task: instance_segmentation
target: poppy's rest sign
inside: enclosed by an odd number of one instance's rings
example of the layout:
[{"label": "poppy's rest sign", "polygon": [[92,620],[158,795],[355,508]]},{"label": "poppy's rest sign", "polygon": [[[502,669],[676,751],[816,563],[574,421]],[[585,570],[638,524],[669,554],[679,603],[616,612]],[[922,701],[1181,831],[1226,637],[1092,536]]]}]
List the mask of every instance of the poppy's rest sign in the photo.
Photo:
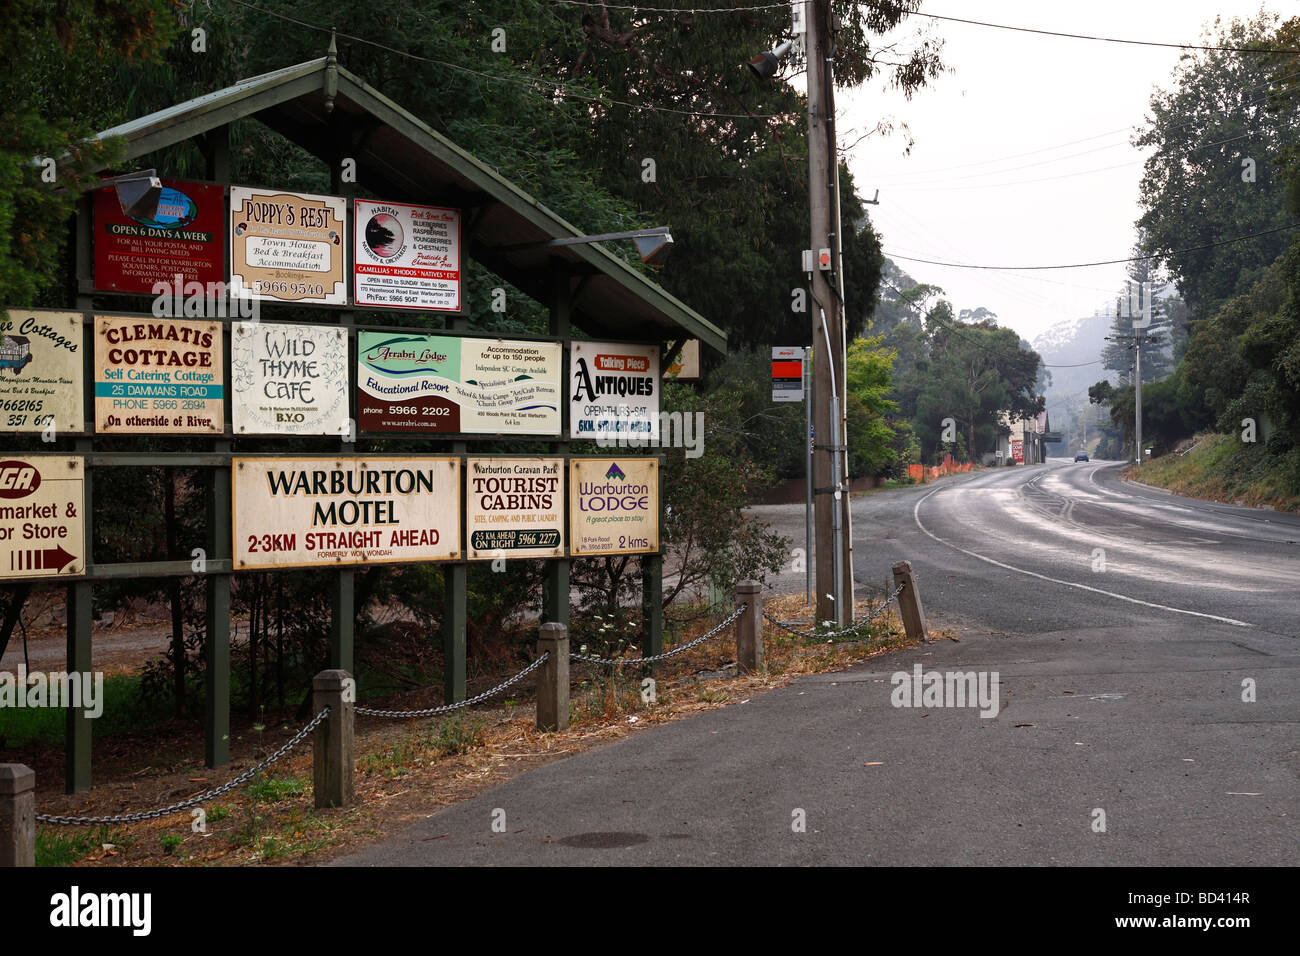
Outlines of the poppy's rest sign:
[{"label": "poppy's rest sign", "polygon": [[460,462],[458,458],[391,458],[369,456],[317,458],[236,458],[232,464],[234,556],[236,570],[328,565],[449,560],[459,558],[461,533]]}]

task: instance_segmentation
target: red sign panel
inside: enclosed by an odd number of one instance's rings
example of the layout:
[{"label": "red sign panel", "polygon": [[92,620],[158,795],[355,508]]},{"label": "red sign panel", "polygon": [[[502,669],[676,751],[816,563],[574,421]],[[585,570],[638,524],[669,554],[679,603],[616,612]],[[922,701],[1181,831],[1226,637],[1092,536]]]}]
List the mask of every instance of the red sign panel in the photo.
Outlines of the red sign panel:
[{"label": "red sign panel", "polygon": [[1024,463],[1024,452],[1023,448],[1024,444],[1023,440],[1017,439],[1011,441],[1012,456],[1015,461],[1020,463]]},{"label": "red sign panel", "polygon": [[[183,283],[222,283],[225,278],[224,259],[225,239],[223,190],[221,186],[164,179],[159,208],[152,219],[136,219],[123,214],[114,188],[96,189],[94,200],[94,287],[111,291],[154,294],[154,283],[163,282],[174,289],[177,274]],[[192,294],[182,287],[181,294]]]},{"label": "red sign panel", "polygon": [[774,360],[772,363],[772,379],[795,379],[802,380],[803,374],[803,363],[799,360],[790,361]]}]

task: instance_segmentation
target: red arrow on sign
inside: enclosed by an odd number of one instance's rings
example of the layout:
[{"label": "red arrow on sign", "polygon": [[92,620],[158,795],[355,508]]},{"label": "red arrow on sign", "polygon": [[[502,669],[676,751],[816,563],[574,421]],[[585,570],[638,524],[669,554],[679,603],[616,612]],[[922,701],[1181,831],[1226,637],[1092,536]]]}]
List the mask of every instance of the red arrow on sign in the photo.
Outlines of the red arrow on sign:
[{"label": "red arrow on sign", "polygon": [[60,546],[48,549],[20,551],[14,552],[11,557],[11,570],[52,570],[61,571],[75,559],[75,555],[69,553]]}]

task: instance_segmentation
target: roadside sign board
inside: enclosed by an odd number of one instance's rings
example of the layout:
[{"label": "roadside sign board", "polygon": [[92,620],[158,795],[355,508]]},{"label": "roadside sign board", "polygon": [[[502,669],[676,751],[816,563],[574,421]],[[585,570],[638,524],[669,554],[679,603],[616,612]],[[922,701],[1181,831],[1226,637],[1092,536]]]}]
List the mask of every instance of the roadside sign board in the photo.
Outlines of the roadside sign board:
[{"label": "roadside sign board", "polygon": [[571,344],[569,364],[570,398],[570,434],[576,440],[596,440],[635,437],[657,442],[659,437],[660,385],[659,348],[654,346],[576,341]]},{"label": "roadside sign board", "polygon": [[0,311],[0,432],[41,432],[52,422],[57,434],[80,434],[84,432],[83,405],[84,388],[82,316],[78,313],[9,309],[7,320]]},{"label": "roadside sign board", "polygon": [[467,558],[472,559],[521,558],[542,558],[562,556],[564,551],[565,508],[564,503],[564,460],[560,458],[468,458],[466,465],[466,508]]},{"label": "roadside sign board", "polygon": [[1023,439],[1014,439],[1011,443],[1012,455],[1013,459],[1019,463],[1024,463],[1024,444]]},{"label": "roadside sign board", "polygon": [[257,322],[232,323],[231,346],[232,417],[234,434],[336,435],[349,433],[348,377],[348,337],[341,327],[277,324]]},{"label": "roadside sign board", "polygon": [[803,347],[773,347],[771,367],[772,387],[772,399],[773,403],[784,402],[802,402],[804,397],[803,375],[804,351]]},{"label": "roadside sign board", "polygon": [[683,345],[675,361],[664,372],[664,377],[676,379],[682,381],[698,381],[702,378],[701,363],[701,344],[699,339],[688,339]]},{"label": "roadside sign board", "polygon": [[571,554],[578,555],[656,553],[659,549],[659,519],[660,515],[658,462],[657,458],[594,458],[590,459],[570,459],[570,478]]},{"label": "roadside sign board", "polygon": [[183,285],[198,283],[205,287],[225,282],[225,219],[223,186],[163,179],[163,189],[154,219],[136,219],[123,214],[114,187],[96,189],[94,196],[94,286],[103,290],[153,294],[155,284],[161,282],[172,288],[179,274]]},{"label": "roadside sign board", "polygon": [[231,285],[255,299],[346,305],[345,270],[345,199],[231,186],[230,191]]},{"label": "roadside sign board", "polygon": [[559,435],[559,424],[561,347],[559,343],[498,340],[386,332],[358,332],[358,423],[360,430],[376,432],[406,432]]},{"label": "roadside sign board", "polygon": [[81,574],[85,569],[84,498],[84,458],[55,455],[0,460],[0,562],[0,578],[56,577]]},{"label": "roadside sign board", "polygon": [[461,304],[460,210],[381,201],[354,200],[355,253],[354,276],[354,302],[359,305],[373,305],[444,311],[459,311]]},{"label": "roadside sign board", "polygon": [[235,458],[232,463],[232,520],[235,570],[335,565],[450,560],[460,557],[460,458],[450,457],[395,458],[367,456],[324,458]]},{"label": "roadside sign board", "polygon": [[96,432],[108,433],[222,434],[224,430],[224,368],[221,324],[207,321],[101,316],[95,316],[95,402]]}]

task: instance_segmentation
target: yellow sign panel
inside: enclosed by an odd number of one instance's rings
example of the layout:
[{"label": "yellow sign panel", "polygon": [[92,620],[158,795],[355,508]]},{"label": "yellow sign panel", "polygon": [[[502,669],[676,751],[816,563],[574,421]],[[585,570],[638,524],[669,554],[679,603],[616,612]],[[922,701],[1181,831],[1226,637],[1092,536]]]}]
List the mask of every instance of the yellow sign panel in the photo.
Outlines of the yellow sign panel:
[{"label": "yellow sign panel", "polygon": [[655,553],[659,550],[659,499],[658,460],[653,458],[598,458],[570,460],[571,553],[577,555]]},{"label": "yellow sign panel", "polygon": [[84,572],[86,555],[84,528],[84,458],[52,455],[0,460],[0,564],[0,578],[51,577],[77,575]]},{"label": "yellow sign panel", "polygon": [[562,557],[564,545],[564,475],[562,458],[468,458],[466,466],[466,494],[467,550],[469,559]]},{"label": "yellow sign panel", "polygon": [[344,231],[345,202],[342,198],[281,192],[234,186],[230,187],[231,284],[259,299],[309,303],[346,304],[344,261],[345,256]]},{"label": "yellow sign panel", "polygon": [[460,459],[439,457],[399,458],[365,456],[320,458],[241,458],[232,462],[234,565],[236,570],[330,565],[451,560],[460,558]]},{"label": "yellow sign panel", "polygon": [[224,431],[224,375],[222,329],[220,322],[179,320],[168,318],[95,316],[95,413],[97,433],[123,433],[220,434]]},{"label": "yellow sign panel", "polygon": [[84,432],[83,405],[84,386],[82,317],[79,313],[8,309],[8,319],[0,310],[0,432],[41,432],[52,424],[56,434],[80,434]]}]

